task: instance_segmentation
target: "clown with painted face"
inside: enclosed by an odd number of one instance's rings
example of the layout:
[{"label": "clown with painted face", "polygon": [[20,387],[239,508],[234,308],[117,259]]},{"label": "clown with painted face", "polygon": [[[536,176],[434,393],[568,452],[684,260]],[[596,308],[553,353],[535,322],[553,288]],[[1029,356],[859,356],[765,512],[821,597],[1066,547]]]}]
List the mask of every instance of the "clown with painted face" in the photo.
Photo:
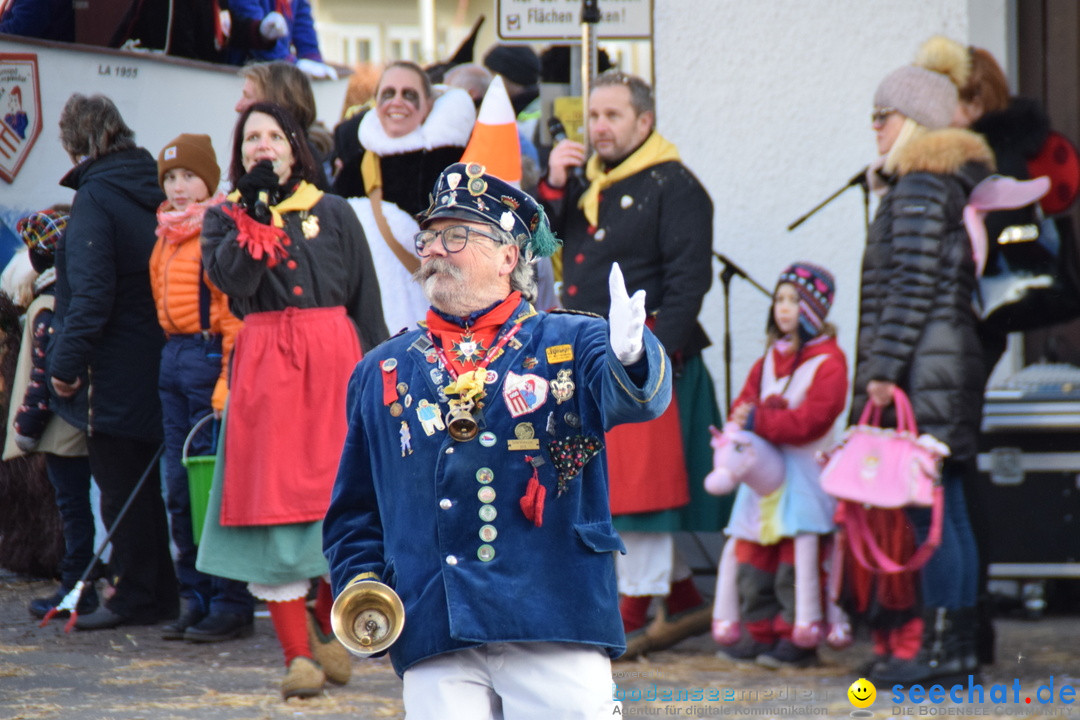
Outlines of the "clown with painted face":
[{"label": "clown with painted face", "polygon": [[390,64],[381,76],[373,98],[373,106],[342,122],[335,130],[333,192],[348,198],[364,228],[384,290],[383,305],[388,328],[393,332],[422,320],[428,304],[410,275],[420,265],[412,249],[412,238],[419,229],[413,217],[427,207],[429,192],[443,168],[461,159],[477,116],[471,97],[462,89],[433,84],[419,66],[406,60]]}]

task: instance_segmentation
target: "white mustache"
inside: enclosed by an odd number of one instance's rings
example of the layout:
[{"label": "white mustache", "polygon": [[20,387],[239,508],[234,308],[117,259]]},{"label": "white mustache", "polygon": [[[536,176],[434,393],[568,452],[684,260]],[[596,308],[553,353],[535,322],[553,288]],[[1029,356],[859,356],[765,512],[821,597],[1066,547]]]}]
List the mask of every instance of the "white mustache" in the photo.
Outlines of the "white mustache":
[{"label": "white mustache", "polygon": [[428,279],[437,273],[441,273],[446,275],[455,280],[463,280],[463,274],[461,270],[444,258],[432,258],[422,265],[414,272],[413,277],[418,283],[422,284]]}]

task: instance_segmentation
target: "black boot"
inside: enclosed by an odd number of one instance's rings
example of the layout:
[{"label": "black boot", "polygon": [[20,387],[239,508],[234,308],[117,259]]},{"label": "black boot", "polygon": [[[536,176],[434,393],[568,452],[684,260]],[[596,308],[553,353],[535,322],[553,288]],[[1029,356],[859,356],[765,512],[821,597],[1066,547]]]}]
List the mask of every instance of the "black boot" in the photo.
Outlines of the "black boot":
[{"label": "black boot", "polygon": [[975,617],[974,638],[978,662],[981,665],[993,665],[995,661],[995,648],[996,634],[993,622],[995,611],[994,602],[991,596],[987,595],[979,598],[975,607]]},{"label": "black boot", "polygon": [[187,597],[182,599],[182,609],[178,618],[162,628],[162,638],[166,640],[184,640],[186,631],[203,620],[208,613],[199,597]]},{"label": "black boot", "polygon": [[954,615],[954,628],[957,636],[958,654],[960,658],[961,672],[965,675],[977,675],[979,668],[979,660],[977,644],[977,634],[978,622],[977,609],[973,607],[957,609]]},{"label": "black boot", "polygon": [[924,626],[921,647],[916,657],[908,660],[892,657],[883,666],[875,668],[870,679],[877,685],[909,685],[944,678],[959,678],[965,675],[961,655],[960,641],[956,626],[955,612],[939,607],[923,609]]}]

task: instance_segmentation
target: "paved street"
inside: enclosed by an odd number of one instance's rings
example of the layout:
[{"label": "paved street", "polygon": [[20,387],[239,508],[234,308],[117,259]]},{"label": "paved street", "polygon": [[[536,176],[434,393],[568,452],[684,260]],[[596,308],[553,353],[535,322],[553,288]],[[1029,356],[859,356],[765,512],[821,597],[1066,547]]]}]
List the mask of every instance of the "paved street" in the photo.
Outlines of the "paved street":
[{"label": "paved street", "polygon": [[[156,720],[273,720],[304,717],[348,720],[401,717],[400,685],[387,660],[355,661],[353,681],[346,687],[330,687],[322,698],[284,703],[280,699],[281,655],[267,616],[258,617],[254,638],[206,646],[161,641],[155,627],[135,627],[88,633],[64,634],[62,622],[55,620],[42,630],[26,611],[26,600],[50,590],[53,584],[0,573],[0,719]],[[714,657],[711,639],[705,635],[638,661],[615,663],[615,691],[625,698],[622,714],[628,717],[708,717],[746,715],[758,718],[817,717],[849,717],[853,709],[845,692],[854,678],[847,670],[865,659],[870,649],[864,640],[845,653],[823,652],[824,666],[804,671],[770,671],[754,667],[734,667]],[[1080,709],[1059,702],[1062,687],[1080,685],[1080,617],[1058,615],[1037,620],[1007,619],[999,622],[1001,661],[982,677],[986,703],[894,703],[889,688],[880,688],[871,715],[879,718],[924,715],[1042,717],[1047,715],[1080,717]],[[991,703],[989,694],[994,683],[1011,686],[1020,680],[1019,704]],[[1035,692],[1053,676],[1055,703],[1040,706]]]}]

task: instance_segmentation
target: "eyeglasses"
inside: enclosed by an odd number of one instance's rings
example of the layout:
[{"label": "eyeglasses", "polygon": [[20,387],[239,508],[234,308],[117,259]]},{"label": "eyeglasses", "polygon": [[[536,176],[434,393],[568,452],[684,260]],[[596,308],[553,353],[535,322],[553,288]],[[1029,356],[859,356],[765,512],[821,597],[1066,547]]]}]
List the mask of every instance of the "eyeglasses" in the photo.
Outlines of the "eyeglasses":
[{"label": "eyeglasses", "polygon": [[503,244],[503,240],[465,225],[455,225],[437,231],[429,230],[423,230],[416,234],[414,239],[417,256],[426,257],[430,254],[430,246],[441,236],[443,245],[447,253],[456,253],[462,251],[473,236],[485,238],[496,244]]},{"label": "eyeglasses", "polygon": [[898,112],[896,108],[890,107],[884,107],[882,108],[876,108],[872,111],[871,116],[872,125],[876,126],[884,124],[887,121],[888,117],[894,113]]}]

